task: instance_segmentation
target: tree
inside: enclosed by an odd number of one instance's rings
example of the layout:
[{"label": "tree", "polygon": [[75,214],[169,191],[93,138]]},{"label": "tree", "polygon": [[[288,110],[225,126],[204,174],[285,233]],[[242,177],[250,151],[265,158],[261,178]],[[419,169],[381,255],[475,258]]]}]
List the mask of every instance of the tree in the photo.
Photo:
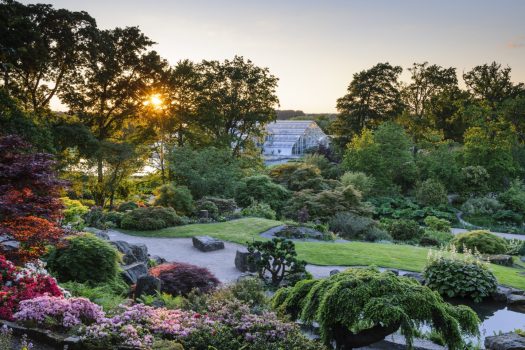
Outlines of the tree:
[{"label": "tree", "polygon": [[50,154],[38,153],[31,153],[31,146],[17,136],[5,136],[0,139],[0,253],[6,256],[10,259],[21,263],[38,258],[45,252],[46,245],[54,243],[62,236],[63,232],[59,225],[63,206],[60,197],[60,191],[65,184],[56,178],[52,168],[53,164]]},{"label": "tree", "polygon": [[51,5],[43,4],[36,4],[24,5],[15,1],[3,0],[0,4],[0,48],[7,52],[2,59],[3,75],[3,86],[11,95],[20,99],[27,110],[38,112],[47,109],[50,101],[68,83],[70,74],[86,63],[86,45],[90,40],[96,25],[95,20],[85,12],[73,12],[63,9],[54,9]]},{"label": "tree", "polygon": [[276,93],[278,79],[270,73],[269,69],[256,66],[250,60],[246,60],[241,56],[236,56],[231,60],[226,60],[222,63],[218,61],[204,61],[198,66],[202,75],[198,98],[197,121],[216,145],[232,147],[234,155],[238,155],[247,143],[251,142],[253,138],[262,136],[263,127],[266,123],[274,121],[276,117],[275,108],[279,102]]},{"label": "tree", "polygon": [[267,204],[275,211],[280,212],[286,200],[289,196],[289,193],[286,188],[278,184],[272,182],[270,177],[263,175],[257,175],[245,178],[240,183],[236,190],[235,199],[238,204],[243,207],[247,207],[254,202],[262,202]]},{"label": "tree", "polygon": [[[148,38],[136,27],[128,27],[97,31],[92,41],[87,43],[87,64],[76,71],[71,80],[60,95],[64,103],[68,104],[70,114],[75,115],[81,123],[89,128],[100,144],[111,142],[120,143],[127,140],[123,137],[131,135],[130,121],[138,116],[138,112],[143,103],[143,97],[147,89],[147,78],[156,71],[162,67],[162,61],[155,52],[146,51],[153,42]],[[98,186],[94,194],[96,205],[104,206],[108,194],[104,187],[106,167],[108,160],[105,151],[101,148],[90,157],[96,161],[97,182]]]},{"label": "tree", "polygon": [[333,125],[333,132],[341,140],[337,141],[343,146],[349,141],[352,136],[359,133],[365,128],[375,128],[384,121],[392,120],[402,111],[402,104],[398,79],[403,69],[398,66],[392,66],[388,63],[380,63],[369,69],[354,74],[353,79],[347,89],[348,93],[337,101],[337,109],[339,113],[336,120]]},{"label": "tree", "polygon": [[403,189],[409,188],[415,182],[417,171],[413,156],[412,148],[413,146],[412,142],[401,126],[393,123],[384,123],[374,131],[366,129],[360,135],[356,135],[349,144],[345,156],[344,165],[348,171],[361,171],[375,178],[379,187],[386,189],[390,188],[394,185],[399,186]]},{"label": "tree", "polygon": [[424,139],[428,139],[429,135],[436,134],[436,121],[434,117],[434,112],[439,112],[437,106],[441,97],[452,95],[459,90],[455,67],[446,68],[436,65],[429,65],[427,61],[423,63],[414,63],[412,67],[408,69],[411,74],[411,83],[406,86],[402,89],[402,96],[405,107],[404,112],[400,119],[400,122],[417,142]]},{"label": "tree", "polygon": [[462,339],[463,334],[477,335],[479,320],[474,311],[464,305],[456,306],[447,303],[436,293],[410,278],[397,276],[388,271],[380,272],[371,268],[353,268],[324,279],[299,281],[294,287],[282,288],[274,295],[272,303],[278,310],[290,315],[292,319],[301,321],[308,324],[319,323],[321,339],[328,346],[334,341],[338,350],[345,350],[368,345],[379,341],[400,329],[410,348],[421,324],[426,324],[434,331],[443,336],[449,349],[461,349],[465,345]]},{"label": "tree", "polygon": [[525,92],[525,87],[523,83],[516,84],[512,83],[510,75],[511,71],[510,67],[503,67],[494,61],[490,64],[485,64],[477,66],[462,76],[470,93],[474,99],[487,102],[492,107],[508,98],[512,98],[521,95]]}]

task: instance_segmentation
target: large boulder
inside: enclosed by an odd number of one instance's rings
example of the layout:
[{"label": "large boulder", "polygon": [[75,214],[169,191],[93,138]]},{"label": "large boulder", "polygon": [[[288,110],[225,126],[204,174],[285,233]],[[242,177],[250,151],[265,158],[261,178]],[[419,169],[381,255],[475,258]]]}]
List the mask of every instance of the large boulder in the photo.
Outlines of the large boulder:
[{"label": "large boulder", "polygon": [[507,303],[509,306],[518,307],[525,307],[525,296],[523,295],[513,294],[509,294],[507,297]]},{"label": "large boulder", "polygon": [[[260,253],[253,254],[247,251],[241,251],[237,250],[235,258],[235,265],[238,270],[242,272],[257,272],[257,267],[256,262],[260,257]],[[253,256],[253,259],[249,258]]]},{"label": "large boulder", "polygon": [[138,262],[136,262],[131,264],[123,266],[122,269],[123,269],[122,276],[127,283],[131,285],[132,284],[136,284],[139,278],[148,274],[148,268],[146,263]]},{"label": "large boulder", "polygon": [[500,254],[498,255],[488,255],[484,256],[486,260],[490,262],[491,263],[500,265],[505,266],[512,266],[513,264],[513,257],[509,255],[506,255]]},{"label": "large boulder", "polygon": [[136,283],[135,292],[135,297],[138,298],[144,295],[156,295],[161,289],[161,281],[160,279],[150,275],[143,275],[138,278]]},{"label": "large boulder", "polygon": [[498,302],[507,302],[508,296],[510,293],[511,295],[511,289],[503,286],[498,286],[497,288],[491,295],[494,300]]},{"label": "large boulder", "polygon": [[525,337],[520,336],[516,333],[506,333],[504,334],[486,337],[484,344],[486,349],[491,350],[525,350]]},{"label": "large boulder", "polygon": [[224,242],[209,236],[196,236],[192,238],[193,246],[203,252],[216,251],[214,250],[224,249]]},{"label": "large boulder", "polygon": [[148,252],[147,247],[143,244],[131,244],[125,241],[111,241],[110,243],[115,246],[118,251],[123,254],[123,262],[126,266],[137,262],[146,263],[148,262]]}]

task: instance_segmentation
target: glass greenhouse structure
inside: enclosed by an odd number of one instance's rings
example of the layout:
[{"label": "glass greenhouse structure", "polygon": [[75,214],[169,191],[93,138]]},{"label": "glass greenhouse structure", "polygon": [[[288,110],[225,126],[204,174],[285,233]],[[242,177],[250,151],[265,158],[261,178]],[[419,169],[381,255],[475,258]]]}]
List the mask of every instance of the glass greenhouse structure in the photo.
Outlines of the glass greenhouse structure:
[{"label": "glass greenhouse structure", "polygon": [[329,142],[328,137],[314,121],[296,121],[281,120],[266,125],[266,134],[262,148],[263,156],[268,160],[283,160],[297,158],[301,157],[307,149],[321,145],[328,146]]}]

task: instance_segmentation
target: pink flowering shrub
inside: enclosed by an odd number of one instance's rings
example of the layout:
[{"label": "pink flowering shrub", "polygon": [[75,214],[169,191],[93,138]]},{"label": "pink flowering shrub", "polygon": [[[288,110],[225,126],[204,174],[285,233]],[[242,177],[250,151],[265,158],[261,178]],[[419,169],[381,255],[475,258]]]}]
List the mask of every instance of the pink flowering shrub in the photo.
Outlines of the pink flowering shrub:
[{"label": "pink flowering shrub", "polygon": [[212,322],[205,317],[201,317],[199,314],[178,310],[170,310],[163,308],[154,308],[140,304],[136,304],[131,306],[125,306],[121,305],[114,315],[101,321],[84,328],[81,331],[82,335],[81,338],[84,343],[93,348],[106,349],[116,346],[125,346],[141,348],[150,348],[153,343],[154,335],[161,338],[178,339],[185,338],[195,330],[203,325]]},{"label": "pink flowering shrub", "polygon": [[55,328],[61,330],[68,330],[80,325],[88,325],[93,323],[102,321],[105,317],[101,307],[84,298],[73,298],[67,299],[60,297],[43,296],[23,301],[20,304],[18,312],[14,314],[14,320],[35,326],[40,326],[46,328]]},{"label": "pink flowering shrub", "polygon": [[13,314],[18,310],[20,302],[40,296],[62,296],[63,294],[56,281],[53,277],[49,275],[41,262],[27,264],[22,268],[18,268],[11,262],[7,260],[0,254],[0,319],[13,320]]}]

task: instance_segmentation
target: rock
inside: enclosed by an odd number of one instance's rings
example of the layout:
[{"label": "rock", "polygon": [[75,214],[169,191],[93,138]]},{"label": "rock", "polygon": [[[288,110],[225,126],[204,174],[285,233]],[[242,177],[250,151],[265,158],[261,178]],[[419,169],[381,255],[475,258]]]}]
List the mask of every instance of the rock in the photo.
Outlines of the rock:
[{"label": "rock", "polygon": [[167,260],[157,255],[152,255],[154,256],[150,256],[149,259],[154,261],[155,263],[155,264],[159,265],[167,262]]},{"label": "rock", "polygon": [[510,290],[510,294],[519,295],[525,295],[525,290],[521,290],[516,288],[509,288]]},{"label": "rock", "polygon": [[192,238],[193,246],[203,252],[216,251],[214,250],[224,249],[224,243],[221,241],[217,239],[207,236],[196,236]]},{"label": "rock", "polygon": [[257,252],[253,259],[248,258],[252,255],[250,252],[246,251],[241,251],[237,250],[235,258],[235,266],[239,271],[244,272],[248,271],[251,272],[255,272],[257,271],[256,260],[260,259],[260,254],[258,253]]},{"label": "rock", "polygon": [[331,276],[335,275],[341,272],[339,271],[341,270],[336,269],[332,270],[329,272],[330,277]]},{"label": "rock", "polygon": [[155,295],[161,288],[161,281],[160,279],[150,275],[140,276],[137,280],[135,290],[135,297],[138,298],[143,295]]},{"label": "rock", "polygon": [[511,289],[503,286],[498,286],[496,290],[491,295],[494,300],[500,302],[507,302],[508,295],[511,293]]},{"label": "rock", "polygon": [[137,281],[139,277],[143,276],[148,274],[148,269],[146,264],[141,262],[135,262],[137,263],[130,264],[122,267],[123,270],[122,275],[125,281],[129,284],[135,284]]},{"label": "rock", "polygon": [[133,254],[138,262],[145,262],[147,263],[149,259],[148,256],[148,250],[146,245],[144,244],[130,244],[131,249],[133,253]]},{"label": "rock", "polygon": [[203,219],[207,219],[209,218],[209,214],[208,210],[200,210],[198,214],[198,217]]},{"label": "rock", "polygon": [[501,255],[485,255],[484,258],[491,263],[492,263],[504,266],[512,266],[513,264],[513,260],[512,256],[500,254]]},{"label": "rock", "polygon": [[128,265],[138,262],[147,263],[148,259],[147,247],[143,244],[130,244],[124,241],[111,241],[110,243],[117,248],[117,250],[123,254],[123,264]]},{"label": "rock", "polygon": [[491,350],[525,350],[525,337],[520,336],[516,333],[506,333],[504,334],[486,337],[484,344],[486,349]]},{"label": "rock", "polygon": [[525,297],[524,295],[510,294],[507,297],[507,304],[510,306],[525,306]]},{"label": "rock", "polygon": [[423,275],[420,273],[414,272],[410,272],[405,274],[402,276],[412,278],[419,282],[420,284],[424,284],[425,281]]}]

